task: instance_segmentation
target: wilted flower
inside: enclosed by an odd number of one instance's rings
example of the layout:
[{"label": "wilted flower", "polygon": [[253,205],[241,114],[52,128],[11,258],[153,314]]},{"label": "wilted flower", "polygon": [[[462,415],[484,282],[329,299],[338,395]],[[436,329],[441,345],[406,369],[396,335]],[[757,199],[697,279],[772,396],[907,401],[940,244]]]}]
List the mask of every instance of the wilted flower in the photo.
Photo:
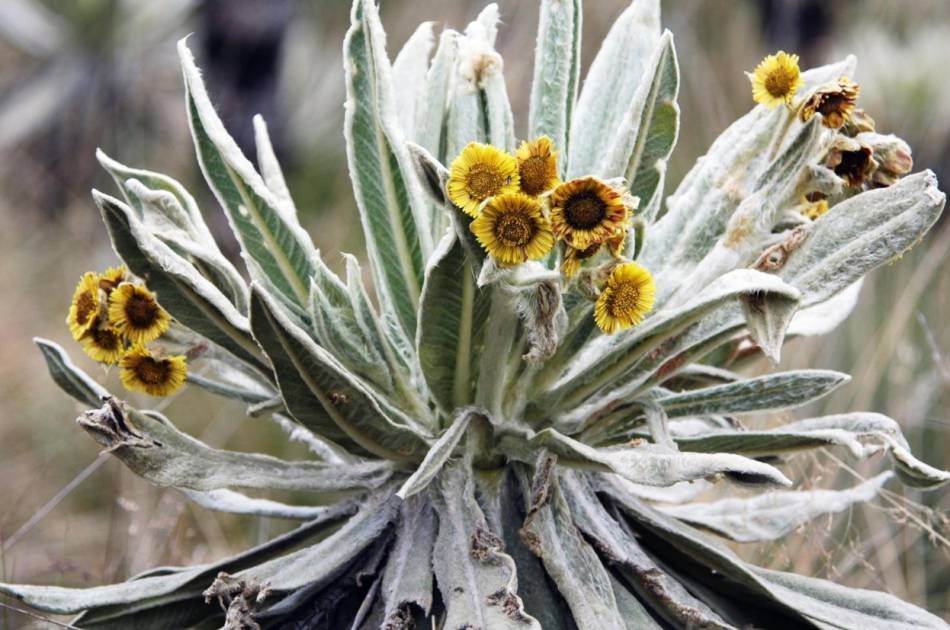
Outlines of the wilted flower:
[{"label": "wilted flower", "polygon": [[624,224],[627,218],[627,209],[619,192],[604,182],[594,177],[585,177],[564,182],[554,190],[550,200],[552,225],[556,236],[563,239],[571,246],[580,249],[585,249],[594,243],[602,243],[614,235],[616,230]]},{"label": "wilted flower", "polygon": [[828,154],[826,165],[834,170],[835,174],[842,178],[849,187],[856,188],[863,186],[869,179],[875,167],[872,157],[873,152],[871,148],[854,139],[839,135],[835,139],[834,144]]},{"label": "wilted flower", "polygon": [[603,246],[603,243],[595,243],[584,249],[577,249],[564,243],[563,254],[560,270],[568,278],[574,277],[580,269],[582,262],[596,256]]},{"label": "wilted flower", "polygon": [[839,129],[848,121],[854,109],[860,90],[858,85],[852,82],[846,77],[841,77],[838,81],[820,87],[808,97],[802,106],[800,113],[801,120],[806,123],[817,113],[822,115],[822,124],[826,127],[833,129]]}]

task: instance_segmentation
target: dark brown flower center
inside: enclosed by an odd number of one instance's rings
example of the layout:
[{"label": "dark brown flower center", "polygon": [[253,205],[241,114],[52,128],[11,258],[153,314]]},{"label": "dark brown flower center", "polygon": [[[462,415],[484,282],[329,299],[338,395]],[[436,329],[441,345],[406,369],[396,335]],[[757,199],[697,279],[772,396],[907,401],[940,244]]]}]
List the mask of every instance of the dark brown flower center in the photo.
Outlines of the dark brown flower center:
[{"label": "dark brown flower center", "polygon": [[789,94],[795,77],[789,72],[784,69],[778,69],[769,73],[764,82],[765,90],[772,96],[778,98],[783,98]]},{"label": "dark brown flower center", "polygon": [[498,193],[505,184],[505,180],[498,171],[485,164],[475,164],[470,169],[466,178],[466,188],[469,195],[474,199],[483,200]]},{"label": "dark brown flower center", "polygon": [[95,345],[101,349],[107,351],[112,351],[116,350],[120,347],[121,341],[120,337],[110,328],[103,328],[95,327],[92,331],[92,339]]},{"label": "dark brown flower center", "polygon": [[871,149],[864,147],[856,151],[848,151],[842,152],[840,163],[834,167],[834,172],[848,183],[848,185],[854,187],[862,184],[870,171],[872,163],[871,157],[872,153]]},{"label": "dark brown flower center", "polygon": [[852,102],[848,97],[841,93],[823,95],[821,98],[817,108],[818,112],[825,116],[835,113],[846,113]]},{"label": "dark brown flower center", "polygon": [[134,367],[134,371],[138,379],[145,384],[152,385],[163,384],[168,380],[170,369],[170,365],[168,361],[164,360],[159,360],[149,357],[143,357],[138,360]]},{"label": "dark brown flower center", "polygon": [[99,281],[99,288],[105,292],[108,295],[118,286],[117,283],[109,279],[101,278]]},{"label": "dark brown flower center", "polygon": [[76,307],[76,320],[79,325],[85,325],[95,313],[97,309],[96,300],[90,291],[85,291],[78,296]]},{"label": "dark brown flower center", "polygon": [[154,324],[158,313],[158,306],[154,300],[148,296],[139,293],[135,293],[126,301],[125,310],[126,317],[132,326],[136,328],[147,328]]},{"label": "dark brown flower center", "polygon": [[549,183],[547,161],[543,156],[531,156],[519,164],[519,171],[521,187],[524,192],[529,195],[536,196],[545,192]]},{"label": "dark brown flower center", "polygon": [[600,249],[602,245],[601,243],[595,243],[582,250],[577,250],[576,254],[576,258],[580,260],[585,260],[590,258],[594,256]]},{"label": "dark brown flower center", "polygon": [[564,214],[566,222],[571,228],[581,230],[589,230],[598,226],[605,219],[607,208],[603,201],[595,194],[591,192],[583,192],[568,199],[564,206]]},{"label": "dark brown flower center", "polygon": [[612,316],[617,317],[631,314],[637,311],[640,305],[640,291],[637,285],[630,283],[623,283],[613,289],[610,298],[609,310]]},{"label": "dark brown flower center", "polygon": [[523,247],[529,243],[534,233],[534,225],[530,218],[521,214],[513,213],[509,213],[503,215],[497,219],[495,230],[496,237],[505,245],[511,247]]}]

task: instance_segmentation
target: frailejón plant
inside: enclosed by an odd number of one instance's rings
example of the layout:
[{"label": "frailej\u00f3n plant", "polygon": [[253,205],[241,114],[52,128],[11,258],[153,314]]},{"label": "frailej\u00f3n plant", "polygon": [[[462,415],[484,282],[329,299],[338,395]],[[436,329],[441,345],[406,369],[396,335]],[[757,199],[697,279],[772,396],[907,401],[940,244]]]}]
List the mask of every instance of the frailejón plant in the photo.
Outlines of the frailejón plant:
[{"label": "frailej\u00f3n plant", "polygon": [[[818,369],[748,377],[736,371],[747,358],[763,354],[776,361],[787,338],[828,332],[850,312],[863,275],[911,248],[937,219],[945,203],[932,172],[911,173],[910,149],[900,139],[876,132],[872,118],[856,107],[855,59],[800,73],[796,55],[769,56],[750,76],[756,107],[728,128],[664,201],[665,164],[677,139],[679,71],[672,34],[660,30],[658,0],[635,0],[612,27],[582,84],[579,77],[580,0],[542,0],[526,142],[517,144],[500,55],[493,49],[499,13],[492,4],[461,33],[445,29],[435,47],[431,23],[422,25],[391,63],[374,0],[356,0],[345,45],[346,142],[376,298],[369,296],[358,260],[345,254],[345,279],[332,272],[301,227],[262,120],[257,120],[257,168],[242,154],[217,117],[187,44],[180,43],[189,117],[199,164],[241,244],[250,283],[220,254],[191,195],[173,179],[99,156],[122,195],[93,194],[123,267],[83,277],[68,318],[72,333],[95,359],[118,364],[126,387],[161,396],[189,384],[248,403],[250,415],[270,415],[315,452],[310,462],[218,450],[180,432],[169,418],[124,402],[75,367],[60,346],[38,339],[54,380],[89,409],[77,422],[132,471],[159,485],[173,487],[208,509],[301,520],[301,527],[231,558],[200,566],[156,569],[116,585],[79,589],[3,584],[0,590],[46,612],[81,614],[70,623],[82,628],[397,628],[594,630],[634,628],[946,628],[939,618],[889,595],[750,566],[715,538],[767,542],[816,517],[871,499],[894,473],[904,484],[927,489],[948,482],[950,474],[915,459],[894,419],[862,412],[805,419],[768,429],[748,430],[734,420],[738,414],[794,408],[828,393],[849,377]],[[894,469],[850,489],[796,491],[783,466],[794,451],[841,448],[853,459],[886,453]],[[714,483],[762,489],[755,497],[694,501]],[[257,497],[263,490],[309,492],[312,505],[292,505]]]}]

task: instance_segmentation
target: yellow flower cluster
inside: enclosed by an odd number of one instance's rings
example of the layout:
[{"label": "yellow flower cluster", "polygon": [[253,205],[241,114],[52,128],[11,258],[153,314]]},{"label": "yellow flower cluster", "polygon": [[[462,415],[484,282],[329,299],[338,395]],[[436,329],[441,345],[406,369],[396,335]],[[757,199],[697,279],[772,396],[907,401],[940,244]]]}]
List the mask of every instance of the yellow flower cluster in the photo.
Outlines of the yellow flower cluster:
[{"label": "yellow flower cluster", "polygon": [[543,136],[532,142],[524,142],[515,157],[491,145],[470,143],[452,163],[447,187],[450,199],[466,214],[474,218],[469,227],[484,248],[504,267],[542,258],[550,252],[554,244],[554,235],[541,198],[557,183],[557,155],[549,138]]},{"label": "yellow flower cluster", "polygon": [[[749,76],[754,101],[772,109],[781,104],[791,106],[794,97],[803,84],[797,55],[780,51],[776,54],[766,56]],[[825,127],[837,130],[845,126],[855,112],[856,103],[861,88],[847,77],[843,76],[836,81],[820,86],[802,99],[797,107],[799,119],[807,123],[816,113],[822,115],[822,123]]]},{"label": "yellow flower cluster", "polygon": [[[544,136],[523,143],[514,156],[490,145],[470,143],[452,163],[447,188],[449,199],[473,220],[470,229],[484,249],[502,266],[511,266],[547,257],[558,240],[562,242],[561,272],[568,278],[575,276],[585,260],[592,258],[606,246],[614,259],[622,259],[626,235],[630,225],[630,213],[637,203],[635,199],[598,178],[590,176],[563,182],[558,177],[557,151],[548,137]],[[653,307],[654,281],[647,270],[632,261],[614,266],[597,302],[595,319],[599,327],[607,334],[638,324]]]},{"label": "yellow flower cluster", "polygon": [[187,372],[185,356],[163,356],[152,352],[144,345],[157,339],[168,330],[172,318],[158,303],[154,294],[143,286],[128,281],[125,268],[120,266],[98,274],[89,271],[83,275],[73,295],[66,322],[74,339],[81,343],[86,354],[100,363],[121,366],[120,378],[127,389],[157,396],[165,396],[177,391],[184,383]]},{"label": "yellow flower cluster", "polygon": [[[790,116],[785,130],[796,117],[805,124],[819,114],[822,126],[835,131],[824,165],[834,170],[848,188],[861,188],[870,181],[877,165],[872,148],[861,144],[861,133],[875,131],[874,120],[862,110],[856,107],[861,87],[845,75],[812,88],[794,103],[794,98],[804,83],[799,67],[799,56],[780,51],[776,54],[766,56],[749,76],[754,100],[770,109],[784,103],[788,107]],[[810,191],[797,207],[798,212],[814,222],[828,212],[830,207],[826,192]],[[901,175],[884,173],[874,183],[891,184]],[[909,163],[902,172],[911,170]]]}]

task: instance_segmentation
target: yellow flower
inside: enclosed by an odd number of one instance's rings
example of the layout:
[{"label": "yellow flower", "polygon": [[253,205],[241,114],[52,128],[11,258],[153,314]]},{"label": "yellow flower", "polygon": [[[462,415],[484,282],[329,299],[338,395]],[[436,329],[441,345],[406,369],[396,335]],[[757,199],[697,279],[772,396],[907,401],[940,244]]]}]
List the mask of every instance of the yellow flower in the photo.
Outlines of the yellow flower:
[{"label": "yellow flower", "polygon": [[566,278],[572,278],[580,269],[582,262],[593,257],[599,252],[603,245],[602,243],[595,243],[584,249],[577,249],[566,245],[560,269]]},{"label": "yellow flower", "polygon": [[558,151],[554,151],[551,139],[547,136],[542,136],[530,142],[523,142],[516,153],[521,189],[524,193],[533,196],[538,196],[554,188],[559,182],[557,171],[557,163]]},{"label": "yellow flower", "polygon": [[169,328],[170,316],[157,302],[154,295],[144,287],[125,282],[111,292],[108,314],[110,323],[120,334],[133,343],[146,343],[159,337]]},{"label": "yellow flower", "polygon": [[95,324],[100,308],[99,283],[99,276],[92,272],[87,272],[82,277],[75,290],[66,320],[73,338],[79,342],[91,329]]},{"label": "yellow flower", "polygon": [[520,192],[513,192],[500,195],[492,199],[485,207],[481,213],[470,225],[471,230],[481,245],[502,265],[513,265],[522,263],[530,259],[538,259],[548,254],[553,247],[554,239],[550,223],[544,215],[541,205],[536,199]]},{"label": "yellow flower", "polygon": [[653,306],[655,297],[655,285],[651,274],[642,266],[634,262],[622,263],[614,268],[595,306],[594,320],[604,333],[610,334],[640,323]]},{"label": "yellow flower", "polygon": [[125,353],[120,362],[120,379],[127,390],[145,393],[154,396],[167,396],[177,391],[184,384],[187,373],[186,360],[184,356],[156,357],[143,345],[137,344]]},{"label": "yellow flower", "polygon": [[122,356],[125,350],[125,344],[118,332],[112,326],[102,325],[96,319],[95,324],[83,338],[82,343],[83,349],[87,355],[98,362],[110,365],[116,364]]},{"label": "yellow flower", "polygon": [[555,235],[577,249],[585,249],[595,243],[602,243],[614,236],[616,231],[624,225],[627,218],[627,209],[620,193],[597,178],[587,177],[565,182],[556,188],[551,197],[551,221]]},{"label": "yellow flower", "polygon": [[122,265],[117,267],[109,268],[99,276],[99,288],[105,292],[106,296],[110,295],[113,289],[126,280],[127,275],[126,268]]},{"label": "yellow flower", "polygon": [[823,215],[830,209],[826,199],[820,199],[810,203],[800,212],[806,217],[812,220],[816,220]]},{"label": "yellow flower", "polygon": [[817,112],[822,115],[822,123],[825,127],[833,129],[841,129],[850,118],[854,110],[860,89],[858,84],[853,83],[846,77],[841,77],[838,81],[819,88],[806,100],[801,109],[800,115],[802,122],[808,122]]},{"label": "yellow flower", "polygon": [[449,179],[447,185],[448,195],[454,204],[467,214],[473,217],[477,216],[479,207],[485,200],[497,195],[518,190],[519,180],[517,163],[514,157],[490,145],[470,143],[451,164]]},{"label": "yellow flower", "polygon": [[749,77],[752,84],[753,100],[771,109],[782,103],[788,104],[802,83],[798,62],[798,55],[790,55],[781,50],[777,54],[766,56]]}]

